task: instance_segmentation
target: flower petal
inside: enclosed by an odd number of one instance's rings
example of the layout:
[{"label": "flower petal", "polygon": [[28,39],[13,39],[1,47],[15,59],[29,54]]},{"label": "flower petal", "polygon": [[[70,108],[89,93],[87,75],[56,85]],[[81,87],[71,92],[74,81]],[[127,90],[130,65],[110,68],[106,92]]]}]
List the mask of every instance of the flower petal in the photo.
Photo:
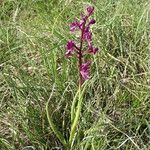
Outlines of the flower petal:
[{"label": "flower petal", "polygon": [[67,50],[65,54],[65,57],[68,58],[72,55],[75,49],[75,45],[74,41],[71,40],[67,42],[66,47]]},{"label": "flower petal", "polygon": [[66,45],[66,49],[69,50],[73,51],[74,49],[75,44],[74,41],[70,40],[71,41],[68,41]]},{"label": "flower petal", "polygon": [[93,6],[89,6],[88,8],[87,6],[87,10],[88,16],[92,15],[94,11],[94,7]]},{"label": "flower petal", "polygon": [[85,71],[87,72],[83,71],[80,71],[81,74],[83,79],[86,80],[90,78],[89,73],[90,72]]},{"label": "flower petal", "polygon": [[95,22],[95,19],[91,19],[89,23],[89,25],[94,24],[95,24],[96,20]]},{"label": "flower petal", "polygon": [[84,40],[91,41],[92,39],[92,34],[89,30],[88,32],[84,32],[83,37]]},{"label": "flower petal", "polygon": [[74,31],[80,27],[80,23],[76,21],[74,23],[73,21],[70,25],[70,31],[74,32]]},{"label": "flower petal", "polygon": [[84,80],[86,80],[90,78],[89,73],[90,66],[91,62],[89,61],[87,61],[87,62],[81,65],[80,72]]},{"label": "flower petal", "polygon": [[98,50],[98,48],[94,48],[92,45],[89,49],[89,53],[91,53],[96,54],[96,53]]}]

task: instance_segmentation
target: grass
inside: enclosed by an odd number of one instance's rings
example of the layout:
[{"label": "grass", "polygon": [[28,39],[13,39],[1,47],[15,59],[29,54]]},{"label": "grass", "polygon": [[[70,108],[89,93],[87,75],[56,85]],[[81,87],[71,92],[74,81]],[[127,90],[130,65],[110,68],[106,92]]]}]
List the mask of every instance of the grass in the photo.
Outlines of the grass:
[{"label": "grass", "polygon": [[68,60],[64,60],[65,46],[67,40],[72,38],[69,32],[68,25],[76,16],[79,16],[86,4],[90,3],[95,6],[96,10],[94,16],[97,21],[93,28],[94,44],[101,49],[97,55],[92,58],[93,60],[90,83],[85,93],[80,120],[72,150],[150,150],[150,56],[150,49],[149,45],[150,35],[150,3],[146,0],[86,0],[88,1],[80,0],[75,1],[71,0],[51,0],[47,1],[11,0],[1,0],[0,3],[0,150],[39,150],[64,149],[59,141],[50,129],[45,109],[48,99],[51,98],[49,102],[49,109],[55,123],[67,141],[69,138],[70,126],[71,120],[70,116],[71,104],[73,99],[77,91],[77,85],[78,76],[76,64],[76,59]]}]

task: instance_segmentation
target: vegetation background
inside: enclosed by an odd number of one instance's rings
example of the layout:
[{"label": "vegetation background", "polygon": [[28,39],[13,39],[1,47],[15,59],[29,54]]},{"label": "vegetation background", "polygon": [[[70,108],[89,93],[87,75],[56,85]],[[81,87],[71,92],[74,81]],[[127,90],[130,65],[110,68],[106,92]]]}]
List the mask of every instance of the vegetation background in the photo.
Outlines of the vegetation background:
[{"label": "vegetation background", "polygon": [[91,74],[91,83],[86,91],[78,131],[77,139],[72,150],[150,150],[150,46],[150,2],[147,0],[0,0],[0,150],[40,150],[63,149],[63,147],[50,129],[46,116],[45,105],[49,98],[54,87],[54,91],[49,106],[55,122],[67,140],[69,136],[70,126],[70,109],[72,100],[77,90],[78,75],[75,57],[70,60],[65,60],[64,55],[66,42],[73,37],[69,32],[68,24],[76,17],[78,17],[88,3],[96,8],[94,16],[97,22],[93,27],[94,45],[100,49],[97,55],[92,58],[93,62]]}]

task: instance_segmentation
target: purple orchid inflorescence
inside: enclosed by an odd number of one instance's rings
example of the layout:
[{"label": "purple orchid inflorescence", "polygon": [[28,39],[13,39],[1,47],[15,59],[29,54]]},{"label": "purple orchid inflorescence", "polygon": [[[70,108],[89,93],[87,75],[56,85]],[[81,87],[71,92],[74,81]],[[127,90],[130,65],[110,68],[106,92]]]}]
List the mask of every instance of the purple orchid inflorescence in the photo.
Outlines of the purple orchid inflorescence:
[{"label": "purple orchid inflorescence", "polygon": [[[92,40],[92,32],[90,30],[90,26],[96,23],[95,19],[90,19],[90,17],[93,13],[94,12],[94,8],[93,6],[89,6],[86,8],[86,12],[83,14],[81,14],[81,19],[79,22],[77,19],[73,22],[70,25],[70,31],[73,32],[77,30],[81,30],[80,43],[79,48],[76,44],[75,41],[71,40],[68,41],[66,45],[66,48],[67,50],[65,54],[66,58],[68,58],[72,56],[75,52],[77,55],[79,64],[80,78],[79,84],[82,85],[83,81],[88,79],[90,78],[89,73],[91,61],[88,60],[83,62],[83,56],[86,54],[96,54],[96,53],[98,50],[98,48],[93,47]],[[85,53],[85,49],[83,52],[83,44],[84,42],[87,43],[86,51]]]}]

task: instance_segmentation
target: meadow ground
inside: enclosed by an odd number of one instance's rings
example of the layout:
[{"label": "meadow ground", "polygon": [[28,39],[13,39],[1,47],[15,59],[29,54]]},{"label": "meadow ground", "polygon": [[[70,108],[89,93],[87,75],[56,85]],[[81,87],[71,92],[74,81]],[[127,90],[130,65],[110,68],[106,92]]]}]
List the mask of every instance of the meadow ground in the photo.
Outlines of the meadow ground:
[{"label": "meadow ground", "polygon": [[45,107],[46,103],[51,95],[49,107],[53,115],[53,120],[67,141],[69,137],[70,125],[70,109],[72,100],[77,91],[78,82],[78,73],[76,65],[76,59],[66,60],[64,57],[66,41],[74,36],[70,34],[68,25],[74,18],[79,16],[87,4],[92,4],[95,8],[94,18],[98,21],[92,27],[94,43],[100,49],[98,53],[92,57],[93,62],[92,66],[90,83],[86,90],[82,107],[82,110],[76,136],[72,150],[150,150],[150,46],[150,2],[147,0],[1,0],[0,3],[0,150],[39,150],[64,149],[60,142],[53,133],[49,125],[46,114]]}]

